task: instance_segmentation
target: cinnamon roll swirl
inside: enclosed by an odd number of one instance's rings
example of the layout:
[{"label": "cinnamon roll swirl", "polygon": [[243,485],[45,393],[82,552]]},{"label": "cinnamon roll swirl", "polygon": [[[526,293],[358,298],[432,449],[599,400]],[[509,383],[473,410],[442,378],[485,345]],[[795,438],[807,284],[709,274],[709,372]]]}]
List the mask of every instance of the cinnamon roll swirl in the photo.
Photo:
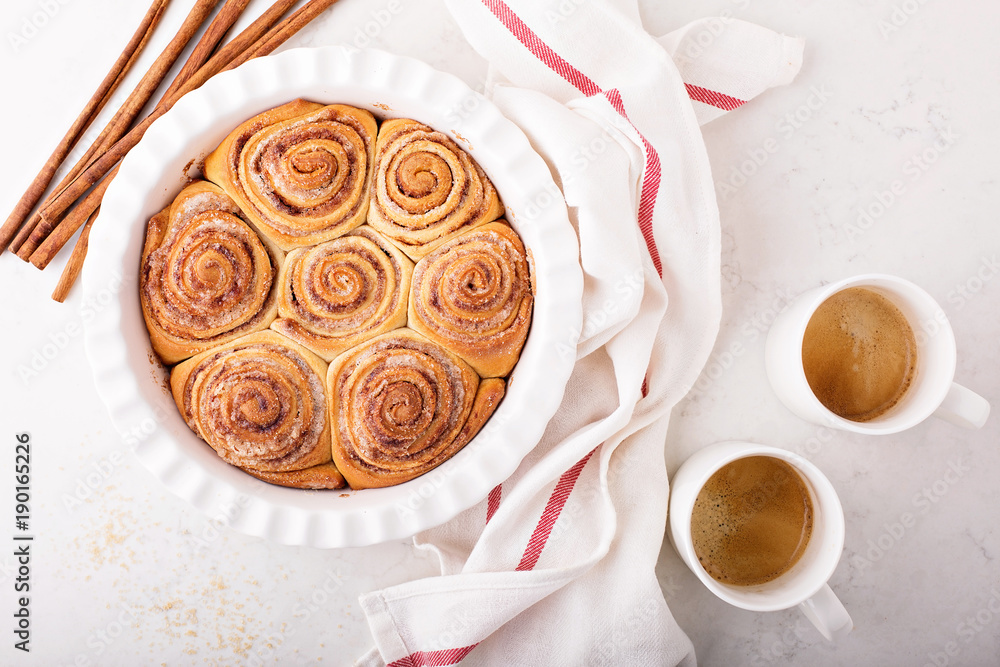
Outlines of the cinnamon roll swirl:
[{"label": "cinnamon roll swirl", "polygon": [[170,364],[252,332],[266,328],[277,315],[276,293],[272,289],[283,255],[280,250],[264,243],[243,219],[240,209],[221,189],[202,180],[185,187],[170,206],[149,220],[140,266],[140,301],[153,348],[165,363]]},{"label": "cinnamon roll swirl", "polygon": [[482,377],[498,377],[507,375],[516,363],[530,327],[533,300],[529,268],[524,246],[515,231],[502,220],[484,225],[450,240],[416,264],[409,301],[409,327],[460,356]]},{"label": "cinnamon roll swirl", "polygon": [[457,234],[498,218],[503,213],[503,207],[490,180],[476,162],[446,135],[416,121],[405,119],[383,121],[376,146],[376,167],[368,223],[394,241],[414,260],[421,258],[445,241]]},{"label": "cinnamon roll swirl", "polygon": [[278,278],[278,308],[280,317],[271,324],[271,328],[298,342],[328,361],[332,361],[338,354],[374,336],[405,325],[407,317],[407,301],[413,264],[403,253],[372,228],[363,226],[347,235],[311,248],[295,249],[288,254]]},{"label": "cinnamon roll swirl", "polygon": [[458,357],[409,329],[404,328],[378,336],[342,354],[330,366],[327,381],[333,436],[333,460],[352,488],[359,489],[389,486],[410,480],[440,465],[467,444],[495,410],[504,392],[504,381],[496,379],[480,382],[473,370]]},{"label": "cinnamon roll swirl", "polygon": [[220,185],[237,202],[257,228],[283,250],[312,245],[339,237],[364,222],[369,202],[377,126],[374,117],[367,111],[344,105],[325,106],[302,100],[296,100],[260,114],[239,125],[206,160],[205,173],[208,179]]},{"label": "cinnamon roll swirl", "polygon": [[[200,354],[176,366],[171,374],[171,388],[175,402],[188,425],[226,461],[270,481],[295,481],[295,476],[278,474],[315,469],[313,473],[327,471],[331,460],[330,426],[325,390],[326,362],[304,348],[273,331],[267,330],[252,334]],[[336,484],[340,475],[326,475]]]}]

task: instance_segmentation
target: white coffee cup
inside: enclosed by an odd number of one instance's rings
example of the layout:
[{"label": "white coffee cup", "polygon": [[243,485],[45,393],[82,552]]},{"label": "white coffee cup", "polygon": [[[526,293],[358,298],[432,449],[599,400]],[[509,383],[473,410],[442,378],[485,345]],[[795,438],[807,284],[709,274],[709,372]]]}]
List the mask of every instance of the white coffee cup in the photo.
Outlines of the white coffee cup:
[{"label": "white coffee cup", "polygon": [[[669,536],[675,549],[685,563],[707,588],[724,601],[741,608],[754,611],[776,611],[798,606],[826,639],[835,640],[849,633],[853,627],[851,616],[827,584],[839,561],[845,540],[845,522],[842,506],[832,485],[817,467],[803,457],[779,448],[752,443],[735,441],[718,443],[704,447],[684,462],[671,481],[669,508]],[[794,468],[805,482],[811,497],[813,509],[813,524],[811,536],[803,554],[791,568],[773,580],[763,584],[747,586],[725,584],[712,577],[699,562],[693,543],[691,520],[696,498],[702,488],[713,474],[727,464],[749,456],[767,456],[782,460]]]},{"label": "white coffee cup", "polygon": [[[792,412],[811,422],[860,433],[877,434],[895,433],[911,427],[934,415],[968,428],[980,428],[988,418],[990,406],[984,398],[953,381],[957,358],[954,334],[943,310],[927,292],[914,284],[896,276],[872,273],[847,278],[805,292],[790,303],[776,318],[769,330],[765,351],[765,362],[768,379],[777,396]],[[869,421],[857,422],[838,416],[823,405],[810,388],[803,368],[802,347],[806,327],[815,310],[830,296],[850,287],[864,287],[885,296],[904,314],[915,334],[917,348],[915,373],[910,385],[898,403],[883,414]]]}]

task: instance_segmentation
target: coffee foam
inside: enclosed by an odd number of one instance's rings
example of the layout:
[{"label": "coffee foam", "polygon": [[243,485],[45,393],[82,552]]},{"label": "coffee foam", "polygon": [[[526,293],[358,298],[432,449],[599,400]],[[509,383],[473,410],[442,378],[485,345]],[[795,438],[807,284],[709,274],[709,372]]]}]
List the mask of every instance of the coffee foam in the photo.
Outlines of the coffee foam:
[{"label": "coffee foam", "polygon": [[866,422],[883,415],[902,399],[912,382],[916,364],[916,345],[914,333],[903,313],[887,298],[870,289],[855,287],[837,292],[821,304],[810,319],[803,338],[802,353],[803,366],[809,386],[824,406],[841,417],[859,422]]},{"label": "coffee foam", "polygon": [[744,586],[762,584],[773,580],[793,567],[804,551],[812,531],[813,519],[812,502],[805,482],[792,466],[777,458],[765,456],[751,456],[727,464],[713,475],[698,494],[692,515],[692,538],[697,556],[705,570],[715,579],[726,584]]}]

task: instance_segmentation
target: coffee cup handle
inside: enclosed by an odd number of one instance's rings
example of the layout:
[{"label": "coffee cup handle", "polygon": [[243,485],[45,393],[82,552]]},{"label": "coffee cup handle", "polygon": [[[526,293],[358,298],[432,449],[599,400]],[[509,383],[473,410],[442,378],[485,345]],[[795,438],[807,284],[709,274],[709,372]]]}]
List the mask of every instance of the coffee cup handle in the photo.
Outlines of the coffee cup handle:
[{"label": "coffee cup handle", "polygon": [[952,383],[951,387],[944,401],[933,414],[938,417],[965,428],[976,429],[980,428],[985,424],[990,412],[990,405],[986,399],[972,391],[956,383]]},{"label": "coffee cup handle", "polygon": [[810,598],[798,605],[804,614],[827,640],[834,641],[850,633],[853,628],[853,622],[845,607],[833,592],[828,584],[824,584],[820,590]]}]

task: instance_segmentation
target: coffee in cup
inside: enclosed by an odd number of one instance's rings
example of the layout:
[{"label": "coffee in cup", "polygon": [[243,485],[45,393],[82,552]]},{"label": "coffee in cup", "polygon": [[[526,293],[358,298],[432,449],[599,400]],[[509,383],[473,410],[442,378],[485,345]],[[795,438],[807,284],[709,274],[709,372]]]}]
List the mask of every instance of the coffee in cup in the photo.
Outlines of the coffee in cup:
[{"label": "coffee in cup", "polygon": [[720,442],[699,449],[681,465],[672,479],[668,517],[670,540],[682,560],[715,596],[740,608],[757,611],[774,611],[798,606],[828,640],[848,634],[853,626],[852,618],[827,583],[836,569],[844,545],[845,525],[843,510],[832,484],[813,463],[787,450],[748,442]]},{"label": "coffee in cup", "polygon": [[716,471],[697,494],[691,517],[691,530],[695,553],[702,567],[716,580],[724,584],[739,586],[753,586],[773,581],[792,568],[806,550],[812,531],[814,510],[806,483],[790,464],[778,458],[759,455],[736,459]]},{"label": "coffee in cup", "polygon": [[928,293],[910,281],[887,274],[861,274],[808,290],[791,301],[772,322],[765,345],[765,363],[768,379],[778,398],[794,413],[817,424],[864,434],[892,434],[914,427],[932,414],[967,428],[981,428],[991,412],[987,400],[954,381],[957,359],[955,337],[944,311]]},{"label": "coffee in cup", "polygon": [[915,335],[906,317],[892,301],[875,290],[864,287],[849,287],[835,293],[822,302],[809,319],[802,340],[802,364],[810,388],[823,405],[838,416],[857,422],[867,422],[882,415],[899,403],[912,383],[917,361],[917,347]]}]

